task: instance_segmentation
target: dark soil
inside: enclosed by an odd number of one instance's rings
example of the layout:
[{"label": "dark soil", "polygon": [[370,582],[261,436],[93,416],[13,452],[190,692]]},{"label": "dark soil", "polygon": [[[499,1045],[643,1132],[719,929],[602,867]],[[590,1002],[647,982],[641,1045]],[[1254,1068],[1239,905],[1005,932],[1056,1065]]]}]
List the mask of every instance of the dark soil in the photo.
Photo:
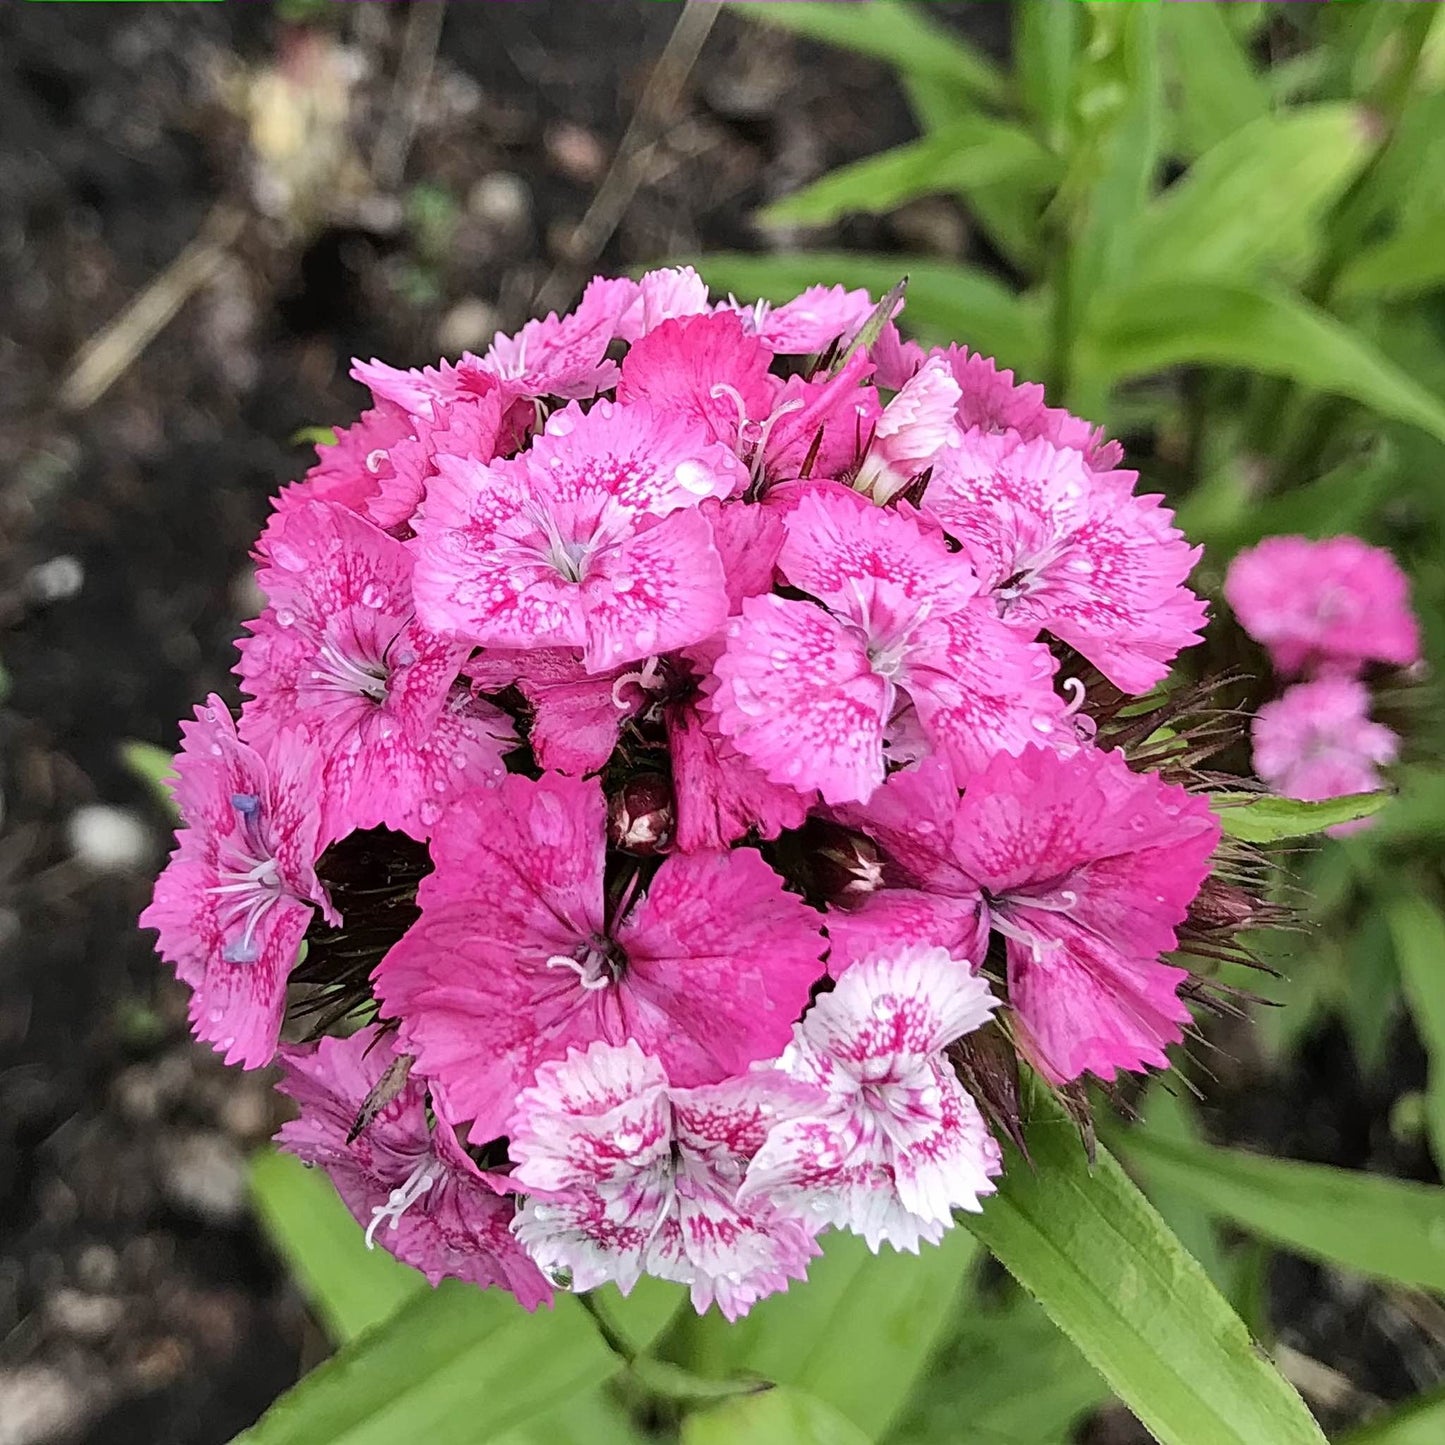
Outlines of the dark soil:
[{"label": "dark soil", "polygon": [[[607,166],[678,11],[655,3],[452,5],[424,84],[393,90],[425,28],[405,7],[290,5],[91,7],[10,5],[0,13],[0,803],[0,1445],[212,1445],[248,1425],[326,1346],[247,1214],[243,1161],[275,1124],[268,1077],[228,1072],[186,1036],[184,1001],[133,924],[167,844],[165,812],[117,751],[128,738],[173,748],[178,717],[212,689],[232,698],[232,641],[255,602],[247,555],[272,490],[308,464],[297,428],[348,420],[364,400],[346,373],[353,354],[411,364],[486,342],[492,328],[517,326],[554,266],[566,270],[571,234]],[[837,164],[909,136],[908,109],[883,68],[763,31],[722,13],[628,212],[597,265],[614,271],[670,255],[761,244],[749,218],[758,205]],[[1275,1324],[1297,1350],[1341,1372],[1366,1402],[1415,1390],[1441,1363],[1419,1341],[1430,1329],[1318,1270],[1282,1260],[1275,1268]],[[1420,1081],[1417,1053],[1388,1088],[1361,1089],[1342,1041],[1329,1036],[1262,1105],[1221,1114],[1224,1133],[1306,1156],[1407,1171],[1420,1167],[1377,1147],[1393,1096]],[[66,407],[61,388],[79,349],[182,254],[210,219],[234,232],[208,277],[97,399]],[[926,202],[887,223],[849,223],[829,244],[965,253],[969,230],[951,205]],[[1007,18],[987,4],[934,7],[994,45]],[[1330,1133],[1291,1134],[1298,1118],[1331,1119]],[[1091,1438],[1125,1440],[1128,1427],[1110,1418]],[[1231,1097],[1255,1098],[1259,1077],[1244,1071]],[[305,122],[306,141],[289,161],[285,138]],[[416,98],[414,135],[396,116]]]}]

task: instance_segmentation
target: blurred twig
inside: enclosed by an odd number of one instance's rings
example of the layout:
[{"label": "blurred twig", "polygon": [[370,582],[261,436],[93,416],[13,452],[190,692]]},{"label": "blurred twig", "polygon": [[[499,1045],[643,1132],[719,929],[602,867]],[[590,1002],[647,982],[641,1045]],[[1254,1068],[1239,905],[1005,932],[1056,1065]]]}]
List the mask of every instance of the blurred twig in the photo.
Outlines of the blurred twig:
[{"label": "blurred twig", "polygon": [[446,7],[445,0],[416,0],[409,8],[401,56],[387,109],[371,157],[372,181],[377,190],[386,193],[395,191],[403,179],[406,163],[420,119],[422,104],[435,62]]},{"label": "blurred twig", "polygon": [[610,166],[581,221],[573,233],[566,257],[556,264],[536,294],[532,308],[539,314],[560,309],[572,299],[585,275],[615,231],[641,183],[647,155],[659,137],[659,127],[675,107],[721,7],[706,0],[688,0],[650,76]]},{"label": "blurred twig", "polygon": [[226,201],[213,207],[196,238],[106,326],[79,349],[57,394],[61,408],[76,413],[90,407],[112,386],[177,313],[188,298],[217,274],[228,250],[240,232],[244,213]]}]

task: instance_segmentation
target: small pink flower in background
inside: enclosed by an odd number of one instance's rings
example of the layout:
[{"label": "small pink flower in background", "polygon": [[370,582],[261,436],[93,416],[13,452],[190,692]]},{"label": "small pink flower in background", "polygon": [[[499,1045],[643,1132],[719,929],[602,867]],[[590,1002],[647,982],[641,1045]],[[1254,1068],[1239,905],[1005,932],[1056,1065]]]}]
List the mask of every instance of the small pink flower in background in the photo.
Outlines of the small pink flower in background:
[{"label": "small pink flower in background", "polygon": [[[1395,761],[1400,741],[1392,729],[1369,720],[1370,698],[1367,687],[1353,678],[1329,677],[1288,687],[1279,698],[1260,707],[1253,724],[1254,766],[1259,777],[1277,794],[1307,802],[1378,790],[1383,785],[1378,769]],[[1368,826],[1372,819],[1362,819],[1329,829],[1334,836],[1343,836]]]},{"label": "small pink flower in background", "polygon": [[724,1316],[733,1321],[759,1299],[805,1277],[807,1261],[818,1252],[810,1229],[773,1211],[766,1197],[739,1198],[745,1170],[773,1126],[804,1106],[810,1095],[774,1071],[756,1071],[717,1084],[689,1089],[673,1088],[661,1063],[631,1040],[621,1045],[599,1042],[538,1069],[535,1084],[521,1093],[509,1131],[516,1186],[538,1193],[524,1203],[516,1222],[516,1234],[543,1269],[581,1291],[611,1280],[626,1295],[644,1272],[689,1285],[699,1314],[715,1301]]},{"label": "small pink flower in background", "polygon": [[526,454],[488,465],[444,456],[416,524],[421,538],[413,586],[421,619],[439,632],[482,645],[509,648],[568,646],[581,648],[589,671],[598,671],[702,640],[727,616],[722,569],[700,501],[729,496],[743,484],[743,474],[735,455],[680,419],[661,416],[645,405],[623,407],[600,400],[585,414],[573,406],[553,415]]},{"label": "small pink flower in background", "polygon": [[819,1105],[774,1127],[749,1166],[743,1198],[764,1200],[813,1223],[840,1226],[862,1236],[875,1253],[883,1241],[916,1253],[921,1241],[938,1244],[956,1209],[977,1210],[1002,1167],[1000,1150],[942,1050],[986,1021],[996,1004],[985,981],[942,948],[893,945],[889,951],[857,962],[805,1015],[779,1064],[789,1075],[817,1091]]},{"label": "small pink flower in background", "polygon": [[474,1119],[470,1137],[482,1143],[502,1133],[513,1101],[541,1064],[598,1039],[619,1044],[631,1037],[657,1056],[680,1086],[716,1082],[780,1051],[822,970],[819,919],[750,848],[667,857],[641,897],[604,901],[606,804],[599,784],[548,774],[537,782],[510,775],[498,789],[470,794],[448,812],[430,842],[436,871],[420,885],[421,918],[379,964],[374,983],[388,1013],[401,1019],[401,1041],[445,1090],[460,1115]]},{"label": "small pink flower in background", "polygon": [[1233,560],[1224,587],[1225,596],[1244,630],[1266,648],[1277,671],[1289,677],[1305,673],[1355,673],[1370,662],[1406,667],[1420,659],[1419,629],[1409,601],[1409,581],[1389,552],[1349,535],[1314,541],[1298,536],[1274,536],[1241,553]]},{"label": "small pink flower in background", "polygon": [[455,684],[470,647],[422,628],[415,620],[411,591],[412,555],[408,548],[336,502],[320,502],[289,510],[276,518],[267,532],[266,564],[257,577],[271,604],[238,645],[242,658],[236,669],[252,699],[242,710],[242,732],[249,742],[268,747],[279,731],[306,723],[319,756],[328,802],[328,832],[338,839],[353,830],[385,825],[424,839],[449,796],[501,776],[503,753],[517,744],[510,718]]},{"label": "small pink flower in background", "polygon": [[195,1035],[224,1053],[226,1062],[256,1069],[274,1056],[284,1009],[286,983],[306,929],[318,908],[331,924],[339,923],[314,868],[324,843],[318,800],[323,796],[318,755],[307,739],[294,730],[277,734],[266,757],[239,739],[229,710],[214,694],[181,729],[183,742],[176,764],[175,800],[183,821],[171,858],[139,922],[158,931],[158,949],[192,990],[190,1013]]},{"label": "small pink flower in background", "polygon": [[299,480],[281,489],[276,506],[285,508],[313,501],[335,501],[375,521],[372,509],[380,504],[383,489],[395,475],[391,460],[392,449],[416,438],[417,422],[413,415],[393,402],[380,400],[375,407],[363,412],[353,426],[336,429],[336,444],[316,446],[318,462]]},{"label": "small pink flower in background", "polygon": [[1013,433],[994,435],[975,431],[939,457],[922,505],[960,543],[1004,621],[1032,638],[1042,629],[1076,648],[1121,689],[1139,694],[1161,681],[1179,650],[1196,643],[1206,615],[1204,604],[1183,584],[1200,555],[1171,524],[1172,516],[1156,496],[1134,496],[1135,472],[1092,471],[1081,452],[1040,440],[1024,443]]},{"label": "small pink flower in background", "polygon": [[1176,993],[1187,972],[1158,961],[1176,945],[1176,930],[1206,875],[1221,828],[1206,799],[1131,769],[1121,754],[1083,748],[1068,758],[1034,747],[1015,759],[1000,755],[970,784],[959,804],[953,832],[954,858],[982,892],[990,927],[1007,941],[1009,999],[1036,1065],[1054,1082],[1070,1081],[1086,1072],[1108,1081],[1119,1071],[1166,1066],[1164,1046],[1178,1042],[1189,1012]]},{"label": "small pink flower in background", "polygon": [[864,800],[884,781],[890,727],[900,707],[912,702],[924,735],[965,777],[998,749],[1013,751],[1056,731],[1063,704],[1051,689],[1052,661],[1045,650],[1017,637],[973,598],[978,585],[968,564],[911,517],[877,508],[845,489],[817,487],[806,492],[785,516],[786,538],[778,563],[787,582],[817,599],[817,604],[771,595],[748,599],[727,628],[725,650],[715,666],[719,686],[710,701],[720,730],[773,781],[805,792],[816,787],[831,804]]},{"label": "small pink flower in background", "polygon": [[379,1238],[396,1257],[420,1270],[434,1286],[446,1277],[510,1290],[529,1311],[552,1300],[552,1288],[510,1232],[515,1210],[510,1179],[481,1171],[461,1146],[450,1123],[436,1110],[434,1126],[428,1123],[425,1083],[410,1075],[350,1138],[373,1091],[399,1062],[390,1042],[372,1026],[344,1038],[324,1038],[309,1046],[282,1048],[283,1078],[278,1088],[298,1104],[300,1116],[280,1129],[278,1144],[308,1163],[323,1166],[352,1215],[365,1227],[368,1247]]}]

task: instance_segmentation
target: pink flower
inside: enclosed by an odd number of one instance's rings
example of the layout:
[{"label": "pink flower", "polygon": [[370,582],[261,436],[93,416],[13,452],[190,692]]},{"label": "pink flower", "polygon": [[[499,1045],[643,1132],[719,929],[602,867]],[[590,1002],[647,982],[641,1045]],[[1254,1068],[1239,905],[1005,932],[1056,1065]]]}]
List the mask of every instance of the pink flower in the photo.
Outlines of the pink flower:
[{"label": "pink flower", "polygon": [[780,1062],[788,1073],[820,1094],[820,1107],[774,1127],[749,1167],[742,1197],[761,1200],[816,1223],[826,1222],[862,1235],[875,1253],[882,1241],[916,1253],[921,1239],[936,1244],[951,1225],[954,1208],[976,1211],[1002,1166],[1000,1150],[942,1052],[950,1043],[986,1022],[995,1003],[985,982],[943,949],[899,944],[850,968],[833,991],[821,995],[794,1031],[794,1042]]},{"label": "pink flower", "polygon": [[[1378,790],[1383,784],[1377,768],[1395,761],[1399,739],[1387,726],[1369,721],[1370,697],[1365,685],[1351,678],[1328,677],[1291,686],[1277,699],[1262,706],[1253,722],[1254,767],[1260,778],[1282,796],[1310,802]],[[1334,836],[1343,836],[1368,826],[1371,820],[1363,819],[1329,829]]]},{"label": "pink flower", "polygon": [[930,469],[944,447],[956,444],[960,436],[954,417],[961,391],[941,358],[933,356],[920,368],[885,406],[852,484],[855,490],[885,506],[914,479]]},{"label": "pink flower", "polygon": [[374,981],[387,1015],[401,1019],[400,1036],[425,1073],[444,1086],[460,1115],[475,1117],[470,1136],[480,1143],[502,1132],[513,1100],[542,1063],[599,1039],[619,1044],[630,1037],[661,1059],[673,1080],[688,1086],[718,1081],[780,1051],[821,970],[818,918],[750,848],[668,857],[636,901],[632,889],[604,896],[606,804],[599,784],[546,773],[537,783],[515,775],[463,799],[444,816],[430,843],[436,871],[420,884],[421,918],[379,964]]},{"label": "pink flower", "polygon": [[1419,630],[1409,601],[1409,582],[1389,552],[1347,535],[1315,542],[1300,536],[1274,536],[1239,554],[1231,564],[1223,592],[1243,628],[1268,650],[1276,670],[1288,676],[1313,671],[1354,673],[1371,661],[1407,667],[1420,659]]},{"label": "pink flower", "polygon": [[618,368],[606,355],[621,316],[637,297],[636,284],[625,279],[596,278],[589,284],[577,308],[566,316],[529,320],[515,337],[498,333],[484,357],[464,353],[455,364],[442,361],[438,366],[404,370],[377,361],[353,363],[352,376],[378,396],[416,415],[433,418],[435,405],[486,393],[498,385],[508,402],[546,397],[583,400],[615,387]]},{"label": "pink flower", "polygon": [[443,1278],[457,1278],[484,1287],[496,1285],[513,1293],[528,1311],[552,1300],[551,1288],[510,1232],[515,1210],[509,1178],[480,1171],[459,1143],[450,1122],[436,1109],[434,1127],[428,1124],[426,1084],[411,1075],[351,1139],[362,1109],[389,1070],[395,1071],[399,1061],[388,1040],[372,1025],[344,1038],[325,1037],[313,1045],[281,1049],[285,1071],[279,1088],[299,1105],[300,1117],[281,1127],[279,1145],[308,1163],[323,1166],[352,1215],[365,1227],[368,1248],[380,1237],[394,1256],[420,1270],[434,1287]]},{"label": "pink flower", "polygon": [[1188,1012],[1176,991],[1186,972],[1158,962],[1176,943],[1175,932],[1205,876],[1221,829],[1205,798],[1130,769],[1122,754],[1085,748],[1068,757],[1033,747],[1017,758],[1001,756],[970,782],[956,811],[950,844],[954,860],[982,891],[991,928],[1007,940],[1009,998],[1027,1050],[1051,1081],[1070,1081],[1087,1071],[1106,1081],[1120,1071],[1165,1065],[1164,1046],[1179,1040]]},{"label": "pink flower", "polygon": [[281,510],[319,500],[335,501],[377,521],[372,510],[379,505],[383,490],[394,474],[390,459],[391,449],[414,438],[417,423],[406,410],[384,399],[373,408],[363,412],[353,426],[337,429],[335,445],[317,445],[317,461],[304,478],[283,488],[275,503]]},{"label": "pink flower", "polygon": [[661,268],[645,273],[637,283],[634,297],[621,313],[616,325],[616,337],[634,344],[670,320],[695,316],[709,312],[709,297],[707,285],[691,266]]},{"label": "pink flower", "polygon": [[993,360],[953,345],[939,354],[949,367],[961,390],[957,419],[962,429],[977,429],[985,433],[1015,432],[1023,442],[1043,439],[1058,447],[1079,451],[1090,469],[1111,472],[1124,459],[1121,445],[1105,439],[1103,431],[1061,409],[1046,406],[1044,387],[1035,383],[1015,383],[1013,371],[999,369]]},{"label": "pink flower", "polygon": [[1183,585],[1201,551],[1190,547],[1156,496],[1134,496],[1135,473],[1090,470],[1082,453],[1041,440],[1021,444],[1016,434],[995,436],[976,431],[938,457],[923,505],[959,542],[1005,621],[1031,638],[1043,628],[1078,650],[1124,691],[1143,692],[1162,679],[1179,650],[1196,642],[1206,614],[1203,603]]},{"label": "pink flower", "polygon": [[806,355],[824,351],[834,340],[851,338],[874,311],[874,301],[866,290],[848,290],[840,285],[830,287],[815,284],[788,302],[777,306],[761,300],[747,308],[731,299],[718,308],[736,311],[747,326],[772,352],[791,355]]},{"label": "pink flower", "polygon": [[214,695],[181,728],[183,740],[173,792],[185,826],[177,832],[175,849],[139,922],[158,931],[158,949],[193,991],[190,1012],[195,1035],[225,1053],[226,1061],[254,1069],[268,1063],[274,1054],[284,1012],[286,982],[316,907],[332,925],[340,924],[315,873],[315,862],[321,850],[321,782],[315,749],[295,731],[279,732],[264,753],[239,740],[230,712]]},{"label": "pink flower", "polygon": [[694,1307],[703,1314],[715,1300],[724,1317],[734,1321],[759,1299],[805,1277],[807,1260],[818,1251],[807,1228],[772,1211],[764,1199],[738,1199],[747,1163],[776,1121],[797,1108],[803,1092],[775,1071],[760,1071],[701,1088],[674,1089],[660,1061],[630,1040],[620,1046],[599,1041],[538,1068],[536,1084],[522,1093],[508,1134],[516,1184],[539,1191],[519,1211],[516,1234],[545,1271],[581,1292],[611,1280],[627,1295],[643,1273],[690,1285]]},{"label": "pink flower", "polygon": [[484,464],[442,456],[417,525],[421,540],[414,585],[421,619],[438,632],[493,647],[568,646],[582,648],[586,667],[595,672],[698,641],[713,631],[727,614],[722,569],[700,501],[730,495],[744,480],[737,458],[679,419],[660,416],[646,405],[620,406],[601,400],[585,415],[575,405],[553,415],[528,451],[513,460]]},{"label": "pink flower", "polygon": [[335,502],[318,502],[277,515],[267,533],[267,561],[257,577],[271,604],[240,643],[238,672],[253,698],[243,710],[243,735],[257,746],[270,747],[280,730],[305,723],[324,762],[325,801],[331,836],[340,837],[354,829],[387,826],[424,839],[448,796],[501,775],[503,753],[517,743],[507,716],[455,684],[470,647],[422,628],[415,620],[411,587],[412,557],[408,548]]},{"label": "pink flower", "polygon": [[747,599],[726,630],[726,647],[715,668],[719,686],[711,701],[720,731],[772,781],[803,791],[817,788],[830,804],[866,799],[884,780],[890,725],[910,702],[925,736],[966,778],[999,749],[1016,752],[1031,740],[1056,733],[1065,745],[1061,700],[1051,691],[1052,661],[1045,649],[1020,639],[973,598],[978,586],[969,565],[911,517],[872,506],[842,487],[813,487],[785,516],[786,539],[778,562],[788,583],[816,599],[816,603],[770,595]]},{"label": "pink flower", "polygon": [[918,342],[903,340],[896,325],[891,321],[884,325],[869,354],[875,368],[875,380],[878,386],[895,392],[901,389],[924,365],[929,355]]},{"label": "pink flower", "polygon": [[726,312],[666,321],[635,343],[624,358],[616,399],[622,403],[646,402],[659,414],[677,417],[704,431],[708,439],[735,449],[744,448],[749,417],[755,425],[770,415],[782,384],[769,373],[772,356],[758,339],[746,334],[739,316]]}]

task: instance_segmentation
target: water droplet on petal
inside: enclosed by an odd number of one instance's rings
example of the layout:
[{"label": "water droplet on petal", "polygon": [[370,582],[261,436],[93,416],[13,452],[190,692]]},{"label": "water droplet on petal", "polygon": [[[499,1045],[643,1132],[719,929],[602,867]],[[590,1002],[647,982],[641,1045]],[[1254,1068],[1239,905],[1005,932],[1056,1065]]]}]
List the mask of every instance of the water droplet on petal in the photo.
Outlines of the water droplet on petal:
[{"label": "water droplet on petal", "polygon": [[430,827],[434,825],[441,815],[441,807],[431,799],[421,802],[419,809],[419,816],[424,826]]},{"label": "water droplet on petal", "polygon": [[693,495],[706,496],[713,490],[713,476],[709,469],[697,461],[689,459],[678,464],[674,470],[673,477],[678,485]]},{"label": "water droplet on petal", "polygon": [[288,628],[294,625],[296,618],[294,613],[291,609],[282,607],[276,610],[274,615],[277,625],[282,628]]},{"label": "water droplet on petal", "polygon": [[378,448],[370,452],[365,459],[365,465],[368,471],[374,474],[378,472],[383,464],[389,459],[389,454],[386,449]]},{"label": "water droplet on petal", "polygon": [[618,593],[623,594],[631,591],[635,585],[635,580],[631,575],[623,574],[612,579],[613,590]]},{"label": "water droplet on petal", "polygon": [[1044,736],[1051,734],[1054,730],[1054,721],[1046,716],[1035,716],[1031,721],[1031,725],[1035,731]]},{"label": "water droplet on petal", "polygon": [[372,609],[380,608],[385,600],[385,595],[381,587],[373,582],[365,584],[359,597],[363,605]]}]

